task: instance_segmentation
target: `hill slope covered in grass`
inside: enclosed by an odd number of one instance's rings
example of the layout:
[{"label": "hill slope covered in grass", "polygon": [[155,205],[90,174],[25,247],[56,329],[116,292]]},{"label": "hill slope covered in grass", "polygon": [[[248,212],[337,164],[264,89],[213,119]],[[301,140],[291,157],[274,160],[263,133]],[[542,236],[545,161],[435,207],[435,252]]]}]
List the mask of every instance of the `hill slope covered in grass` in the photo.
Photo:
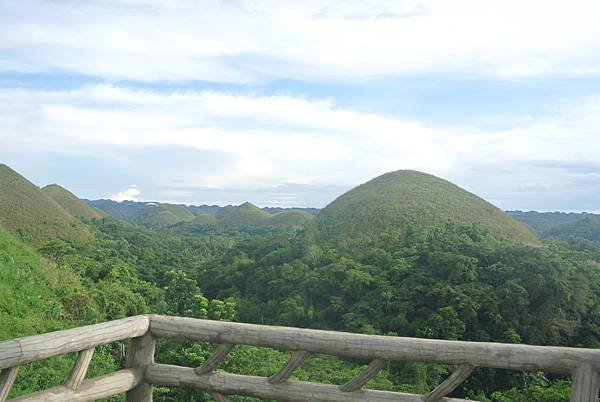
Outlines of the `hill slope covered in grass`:
[{"label": "hill slope covered in grass", "polygon": [[406,170],[387,173],[357,187],[339,197],[325,208],[319,212],[315,220],[315,227],[320,238],[334,241],[342,247],[373,244],[384,234],[401,234],[410,228],[417,228],[448,223],[464,224],[477,223],[496,236],[513,240],[522,243],[539,244],[537,237],[524,226],[496,207],[477,196],[447,181],[431,175],[415,171]]},{"label": "hill slope covered in grass", "polygon": [[225,208],[218,222],[219,225],[229,230],[243,230],[249,228],[260,228],[268,225],[271,218],[271,215],[249,202],[247,202],[236,207]]},{"label": "hill slope covered in grass", "polygon": [[39,245],[49,240],[59,238],[78,243],[90,241],[92,237],[90,231],[55,201],[33,184],[6,165],[0,164],[0,225],[20,239],[35,245]]},{"label": "hill slope covered in grass", "polygon": [[76,217],[91,219],[97,219],[102,218],[103,215],[101,211],[95,208],[90,206],[85,202],[66,189],[56,184],[51,184],[42,188],[42,191],[50,197],[72,215]]}]

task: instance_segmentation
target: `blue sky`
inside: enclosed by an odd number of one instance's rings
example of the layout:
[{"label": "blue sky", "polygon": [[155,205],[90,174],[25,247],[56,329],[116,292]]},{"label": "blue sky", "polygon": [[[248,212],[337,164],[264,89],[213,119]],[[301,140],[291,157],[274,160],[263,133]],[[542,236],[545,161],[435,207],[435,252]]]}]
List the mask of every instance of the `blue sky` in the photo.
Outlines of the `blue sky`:
[{"label": "blue sky", "polygon": [[248,200],[262,206],[323,206],[349,188],[391,170],[416,169],[444,177],[506,209],[584,211],[600,211],[600,23],[600,3],[593,1],[550,2],[546,1],[405,0],[399,1],[176,1],[156,0],[84,1],[26,0],[0,3],[0,162],[6,163],[39,185],[58,182],[82,197],[166,201],[199,204],[238,204]]}]

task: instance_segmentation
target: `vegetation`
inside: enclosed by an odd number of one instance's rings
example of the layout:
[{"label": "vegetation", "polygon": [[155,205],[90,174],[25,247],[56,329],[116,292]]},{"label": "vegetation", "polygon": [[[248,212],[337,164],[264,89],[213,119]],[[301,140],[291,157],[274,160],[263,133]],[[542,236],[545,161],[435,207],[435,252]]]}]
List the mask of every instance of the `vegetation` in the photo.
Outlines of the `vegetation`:
[{"label": "vegetation", "polygon": [[72,193],[64,188],[56,184],[51,184],[42,188],[42,191],[46,194],[73,216],[80,218],[91,219],[97,219],[102,218],[103,214],[100,210],[90,206],[82,200],[78,198]]},{"label": "vegetation", "polygon": [[49,240],[58,238],[78,243],[90,241],[92,237],[90,231],[56,202],[36,186],[7,166],[0,164],[0,225],[18,238],[30,244],[39,245]]},{"label": "vegetation", "polygon": [[[215,216],[200,213],[190,221],[182,222],[176,211],[145,203],[120,203],[120,212],[129,214],[127,220],[107,217],[85,221],[88,243],[57,236],[30,246],[0,227],[0,323],[0,340],[150,312],[204,318],[416,337],[591,347],[600,347],[600,242],[569,235],[568,242],[548,238],[543,244],[525,244],[530,234],[485,202],[439,179],[410,173],[395,173],[375,185],[385,193],[381,199],[374,193],[348,193],[321,213],[314,226],[305,212],[283,210],[271,214],[250,204],[219,209]],[[569,401],[570,379],[546,374],[477,369],[465,384],[452,395],[492,402],[521,401]],[[373,388],[418,393],[430,391],[454,369],[448,366],[405,362],[390,364],[368,385]],[[237,346],[221,367],[233,373],[270,375],[282,366],[289,354],[269,349]],[[11,397],[62,383],[72,363],[73,355],[27,365],[21,370]],[[295,379],[341,384],[363,369],[365,362],[314,355],[294,375]],[[159,362],[195,366],[205,361],[216,346],[204,342],[159,342],[156,357]],[[443,189],[456,192],[443,198],[456,214],[458,201],[480,208],[481,224],[466,220],[477,218],[476,210],[459,217],[466,222],[428,221],[417,201],[398,195],[399,188],[408,189],[429,208],[438,208],[435,197],[442,197]],[[110,371],[124,365],[122,344],[100,347],[94,358],[91,375]],[[203,393],[158,387],[156,401],[205,401],[211,398]],[[143,211],[151,208],[179,223],[171,226],[140,221]],[[394,210],[409,224],[375,232]],[[371,247],[336,247],[364,235]],[[22,207],[2,202],[0,206],[12,217],[22,213]],[[3,188],[19,194],[13,186],[22,187],[22,181],[14,180]],[[499,219],[493,230],[484,224],[495,215]],[[356,218],[352,226],[331,220]],[[416,182],[396,186],[397,174],[403,179]],[[423,191],[410,187],[423,178]],[[274,229],[273,221],[286,226],[287,230]],[[523,237],[505,237],[509,229]],[[392,207],[382,204],[384,199],[396,202]],[[233,397],[237,401],[249,401],[253,398]]]},{"label": "vegetation", "polygon": [[410,228],[414,229],[435,225],[442,225],[448,222],[460,224],[477,223],[494,235],[525,244],[539,244],[537,238],[527,228],[484,200],[446,181],[431,175],[413,171],[398,171],[385,174],[357,187],[338,198],[324,209],[319,212],[315,220],[315,226],[318,238],[323,241],[333,241],[336,246],[346,248],[357,246],[366,247],[377,245],[383,235],[397,235],[405,232]]}]

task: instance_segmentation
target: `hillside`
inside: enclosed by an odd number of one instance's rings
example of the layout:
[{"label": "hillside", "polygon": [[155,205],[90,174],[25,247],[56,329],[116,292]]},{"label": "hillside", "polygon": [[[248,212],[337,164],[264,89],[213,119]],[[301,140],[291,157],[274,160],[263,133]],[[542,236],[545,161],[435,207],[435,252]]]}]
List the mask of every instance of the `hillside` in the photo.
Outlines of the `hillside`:
[{"label": "hillside", "polygon": [[506,211],[506,213],[515,219],[521,222],[531,229],[540,236],[544,236],[544,233],[555,227],[576,222],[588,217],[598,217],[599,215],[588,213],[559,212],[515,211]]},{"label": "hillside", "polygon": [[39,245],[51,239],[60,238],[78,243],[90,241],[92,236],[88,229],[84,226],[55,201],[29,181],[7,166],[0,164],[0,225],[20,239],[35,245]]},{"label": "hillside", "polygon": [[199,225],[213,225],[217,223],[217,219],[213,215],[206,213],[202,213],[198,215],[192,220],[193,225],[194,224]]},{"label": "hillside", "polygon": [[84,201],[80,199],[72,193],[64,188],[56,184],[51,184],[42,188],[42,191],[50,197],[72,215],[76,217],[91,219],[97,219],[102,218],[103,215],[101,211],[89,205]]},{"label": "hillside", "polygon": [[270,220],[270,224],[274,226],[284,226],[295,227],[297,228],[302,226],[313,219],[313,215],[307,212],[298,210],[290,210],[286,211],[278,212],[272,215]]},{"label": "hillside", "polygon": [[228,230],[245,230],[249,228],[260,228],[268,225],[271,217],[271,215],[251,203],[247,202],[236,207],[226,208],[225,207],[219,220],[219,225]]},{"label": "hillside", "polygon": [[407,170],[387,173],[357,187],[339,197],[325,208],[319,212],[315,220],[315,225],[319,237],[326,240],[333,240],[343,247],[371,244],[385,233],[400,233],[409,228],[417,228],[450,222],[462,224],[477,223],[494,235],[522,243],[535,244],[540,243],[532,232],[496,207],[475,195],[447,181],[425,173]]}]

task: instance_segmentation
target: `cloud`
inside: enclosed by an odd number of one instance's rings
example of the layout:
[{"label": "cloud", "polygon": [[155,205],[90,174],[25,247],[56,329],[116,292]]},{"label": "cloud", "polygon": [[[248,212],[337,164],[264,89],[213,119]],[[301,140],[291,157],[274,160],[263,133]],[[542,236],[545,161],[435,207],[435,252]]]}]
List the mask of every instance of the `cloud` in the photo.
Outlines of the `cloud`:
[{"label": "cloud", "polygon": [[119,192],[108,197],[110,199],[119,202],[126,201],[138,201],[138,196],[142,193],[138,189],[134,187],[131,187],[121,192]]},{"label": "cloud", "polygon": [[489,3],[473,0],[335,1],[192,1],[111,1],[61,2],[37,0],[23,0],[17,8],[10,2],[0,3],[0,70],[30,72],[64,71],[119,80],[166,81],[196,80],[230,82],[252,82],[277,78],[298,79],[312,81],[354,81],[383,76],[435,72],[456,72],[497,77],[572,76],[600,74],[600,3],[594,0],[575,0],[568,2],[500,0]]},{"label": "cloud", "polygon": [[[425,171],[447,178],[507,208],[539,208],[543,205],[565,205],[555,198],[566,188],[582,191],[581,183],[596,174],[600,143],[597,135],[600,95],[558,100],[547,105],[547,114],[505,121],[507,129],[492,131],[472,125],[461,127],[432,126],[426,122],[364,112],[340,106],[332,99],[309,99],[301,97],[245,95],[211,91],[194,91],[163,93],[101,85],[66,91],[40,91],[21,89],[0,89],[0,142],[13,155],[35,152],[46,155],[74,155],[111,161],[108,165],[124,167],[135,173],[134,180],[145,178],[144,185],[167,187],[174,176],[181,180],[181,191],[169,194],[165,188],[150,194],[194,202],[193,197],[213,193],[236,195],[266,193],[281,201],[291,193],[278,194],[274,186],[294,184],[302,192],[309,188],[348,188],[388,171],[407,168]],[[133,188],[110,197],[116,199],[138,198],[139,190]],[[586,193],[585,206],[599,198]],[[573,207],[584,204],[584,200],[575,201]]]}]

